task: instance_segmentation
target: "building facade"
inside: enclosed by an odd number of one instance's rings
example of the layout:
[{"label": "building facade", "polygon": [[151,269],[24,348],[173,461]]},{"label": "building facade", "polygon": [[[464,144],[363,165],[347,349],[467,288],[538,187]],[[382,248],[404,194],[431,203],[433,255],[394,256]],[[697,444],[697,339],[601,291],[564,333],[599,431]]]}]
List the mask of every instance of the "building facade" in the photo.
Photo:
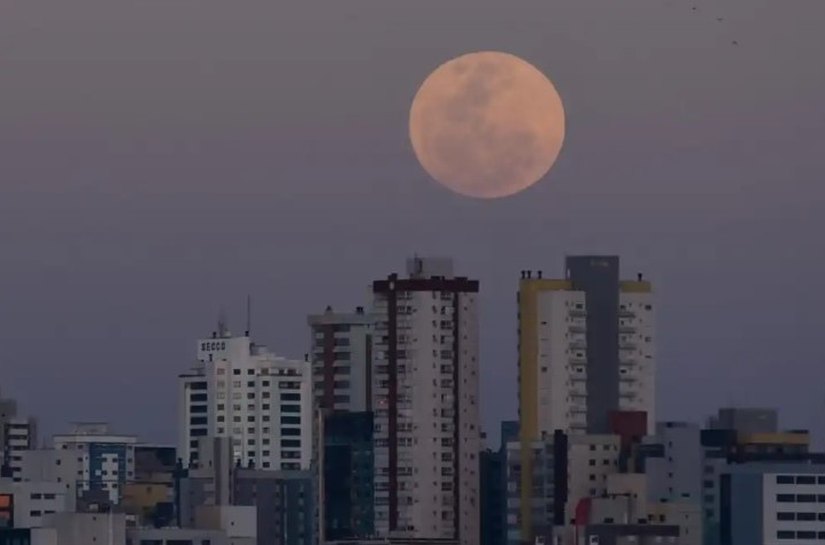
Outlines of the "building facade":
[{"label": "building facade", "polygon": [[134,481],[136,436],[113,434],[106,423],[81,423],[76,425],[70,433],[53,436],[53,446],[55,450],[74,453],[79,463],[76,479],[76,491],[78,499],[88,498],[95,503],[106,502],[116,506],[122,501],[125,484]]},{"label": "building facade", "polygon": [[308,316],[311,335],[310,342],[310,360],[312,364],[313,390],[316,408],[328,410],[362,412],[371,410],[373,327],[374,319],[359,306],[354,313],[336,313],[329,306],[324,313]]},{"label": "building facade", "polygon": [[0,528],[6,527],[23,528],[34,528],[43,527],[45,519],[52,515],[69,511],[69,504],[65,487],[55,482],[15,482],[9,479],[0,479]]},{"label": "building facade", "polygon": [[317,541],[315,486],[313,473],[309,471],[275,471],[239,469],[233,473],[232,505],[255,507],[257,523],[257,540],[254,545],[316,545]]},{"label": "building facade", "polygon": [[374,512],[374,448],[373,417],[371,412],[332,412],[325,417],[323,427],[324,446],[323,459],[323,496],[324,538],[331,541],[369,537],[375,535]]},{"label": "building facade", "polygon": [[655,420],[655,389],[654,318],[651,283],[640,278],[634,281],[620,280],[618,257],[577,256],[567,258],[565,279],[546,279],[529,271],[523,271],[518,293],[519,339],[519,398],[522,430],[526,440],[534,440],[558,430],[574,433],[610,433],[610,413],[617,411],[644,411],[647,416],[649,433]]},{"label": "building facade", "polygon": [[698,425],[684,422],[661,422],[656,425],[656,435],[650,440],[661,446],[661,456],[648,456],[645,460],[645,472],[648,482],[648,500],[652,502],[684,502],[700,504],[702,496],[702,458],[701,431]]},{"label": "building facade", "polygon": [[16,400],[8,398],[6,399],[0,398],[0,475],[19,480],[20,466],[22,459],[21,451],[37,448],[37,419],[22,416],[18,414],[18,406]]},{"label": "building facade", "polygon": [[810,466],[805,464],[779,466],[769,465],[732,468],[721,476],[721,509],[719,542],[723,545],[747,545],[758,543],[769,545],[804,545],[825,541],[825,512],[822,507],[825,496],[825,466]]},{"label": "building facade", "polygon": [[3,435],[4,437],[3,453],[4,463],[7,468],[10,477],[17,481],[21,479],[20,474],[23,456],[25,451],[36,448],[37,438],[37,422],[35,418],[15,417],[11,417],[1,424],[5,427]]},{"label": "building facade", "polygon": [[479,541],[478,457],[480,449],[478,393],[478,281],[452,275],[452,262],[446,259],[414,258],[407,262],[408,278],[401,278],[395,274],[373,283],[373,312],[376,318],[373,357],[373,399],[375,446],[375,524],[378,535],[419,538],[458,539],[462,544],[477,545]]},{"label": "building facade", "polygon": [[221,325],[212,338],[200,340],[197,345],[197,362],[191,372],[179,377],[179,430],[178,455],[187,463],[198,463],[198,438],[203,437],[228,437],[231,441],[234,462],[242,466],[261,469],[296,470],[309,468],[312,450],[312,409],[310,369],[307,362],[290,360],[275,355],[264,347],[253,343],[249,336],[233,336]]}]

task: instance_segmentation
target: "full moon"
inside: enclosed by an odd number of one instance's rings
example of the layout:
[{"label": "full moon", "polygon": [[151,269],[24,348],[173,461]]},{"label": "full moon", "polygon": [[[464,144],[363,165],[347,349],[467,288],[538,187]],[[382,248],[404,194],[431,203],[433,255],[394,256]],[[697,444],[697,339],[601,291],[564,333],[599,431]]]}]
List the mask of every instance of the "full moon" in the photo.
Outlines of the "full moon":
[{"label": "full moon", "polygon": [[546,175],[558,157],[565,136],[565,113],[560,97],[550,80],[531,64],[511,54],[485,51],[467,54],[444,63],[428,76],[416,94],[410,110],[409,131],[413,148],[419,162],[432,178],[457,193],[472,197],[489,199],[510,196],[530,187]]}]

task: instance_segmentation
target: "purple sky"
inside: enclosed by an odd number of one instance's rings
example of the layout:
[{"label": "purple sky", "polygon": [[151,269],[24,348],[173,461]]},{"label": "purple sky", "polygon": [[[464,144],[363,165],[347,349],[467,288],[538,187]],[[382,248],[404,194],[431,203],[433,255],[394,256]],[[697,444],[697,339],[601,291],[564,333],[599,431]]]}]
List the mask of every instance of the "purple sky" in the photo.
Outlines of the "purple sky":
[{"label": "purple sky", "polygon": [[[482,403],[487,428],[516,414],[515,290],[520,269],[544,269],[548,276],[560,274],[564,253],[603,252],[621,254],[627,277],[644,270],[658,293],[659,405],[661,417],[698,420],[722,403],[779,405],[788,426],[815,427],[825,416],[823,329],[825,129],[824,1],[735,0],[690,2],[645,0],[509,3],[498,0],[309,2],[156,0],[126,3],[28,0],[5,5],[0,14],[0,384],[53,432],[78,419],[110,419],[119,430],[170,443],[175,437],[176,377],[194,357],[195,339],[211,332],[220,304],[226,304],[236,330],[241,329],[245,294],[254,296],[255,335],[285,356],[301,357],[309,340],[304,316],[329,304],[342,309],[366,303],[368,282],[402,268],[404,257],[414,252],[455,256],[458,271],[482,280]],[[450,57],[478,49],[500,49],[526,58],[553,78],[568,110],[568,135],[559,161],[546,180],[514,198],[490,202],[464,199],[429,181],[415,161],[405,132],[409,102],[428,72]]]}]

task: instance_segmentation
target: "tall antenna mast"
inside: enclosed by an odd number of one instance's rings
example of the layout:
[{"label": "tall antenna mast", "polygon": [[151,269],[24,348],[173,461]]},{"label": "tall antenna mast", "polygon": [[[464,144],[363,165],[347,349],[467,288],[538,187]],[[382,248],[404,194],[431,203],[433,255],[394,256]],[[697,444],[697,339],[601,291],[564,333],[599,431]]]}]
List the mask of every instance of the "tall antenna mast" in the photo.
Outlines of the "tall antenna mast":
[{"label": "tall antenna mast", "polygon": [[218,337],[225,337],[228,331],[227,328],[227,324],[225,308],[221,306],[219,311],[218,322]]},{"label": "tall antenna mast", "polygon": [[246,304],[246,335],[250,337],[251,331],[251,323],[252,319],[251,308],[252,305],[251,300],[251,295],[248,294]]}]

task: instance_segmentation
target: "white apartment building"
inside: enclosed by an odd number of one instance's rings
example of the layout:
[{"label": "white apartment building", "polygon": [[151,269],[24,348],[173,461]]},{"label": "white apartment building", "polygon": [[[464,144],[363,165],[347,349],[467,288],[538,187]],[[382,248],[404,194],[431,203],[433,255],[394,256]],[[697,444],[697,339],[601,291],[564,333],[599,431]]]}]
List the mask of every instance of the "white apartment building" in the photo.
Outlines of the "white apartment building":
[{"label": "white apartment building", "polygon": [[323,314],[309,315],[308,320],[311,334],[310,343],[310,360],[312,364],[313,390],[316,408],[359,412],[371,410],[372,364],[373,334],[374,317],[370,314],[365,313],[362,307],[356,308],[355,312],[345,313],[334,312],[330,306]]},{"label": "white apartment building", "polygon": [[453,276],[452,263],[449,259],[414,258],[407,261],[408,278],[400,278],[395,274],[373,283],[373,311],[376,319],[373,357],[372,394],[375,423],[375,527],[378,535],[395,537],[457,539],[462,545],[477,545],[479,541],[478,455],[480,448],[478,391],[479,350],[478,345],[478,281]]},{"label": "white apartment building", "polygon": [[21,458],[21,452],[36,447],[37,439],[37,419],[23,417],[18,414],[18,406],[16,400],[0,398],[0,467],[8,467],[14,476],[18,476]]},{"label": "white apartment building", "polygon": [[17,417],[8,418],[3,424],[5,428],[4,463],[9,467],[13,479],[19,482],[23,453],[28,450],[35,448],[37,439],[37,429],[36,420],[32,418]]},{"label": "white apartment building", "polygon": [[612,411],[644,411],[647,415],[648,431],[652,433],[655,421],[655,393],[654,316],[651,284],[640,277],[634,281],[619,280],[618,257],[581,256],[568,258],[565,279],[544,279],[540,272],[523,271],[518,294],[519,320],[519,391],[522,435],[526,441],[536,440],[557,430],[567,433],[609,434],[609,416]]},{"label": "white apartment building", "polygon": [[277,356],[263,346],[254,344],[248,335],[234,337],[222,325],[212,338],[199,340],[197,346],[197,362],[192,371],[179,377],[179,433],[178,454],[185,461],[198,462],[198,437],[226,437],[231,439],[234,463],[261,469],[309,469],[312,449],[312,410],[310,365],[306,362],[291,360]]},{"label": "white apartment building", "polygon": [[78,423],[70,433],[53,436],[54,449],[74,453],[78,463],[78,470],[75,477],[78,497],[82,496],[87,492],[103,492],[112,504],[120,503],[124,485],[134,480],[135,460],[134,449],[137,441],[136,436],[113,434],[106,423]]}]

